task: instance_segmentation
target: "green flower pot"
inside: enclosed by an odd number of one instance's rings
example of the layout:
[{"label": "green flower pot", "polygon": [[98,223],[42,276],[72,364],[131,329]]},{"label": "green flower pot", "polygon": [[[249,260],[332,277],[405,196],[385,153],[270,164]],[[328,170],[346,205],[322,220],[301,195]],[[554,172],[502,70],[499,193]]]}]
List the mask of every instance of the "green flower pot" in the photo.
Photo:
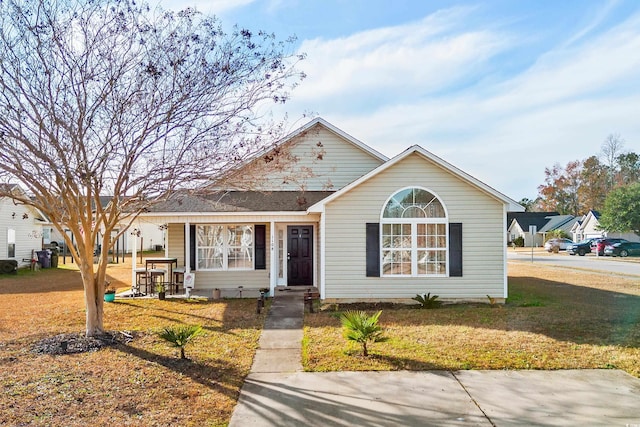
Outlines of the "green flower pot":
[{"label": "green flower pot", "polygon": [[115,298],[115,293],[105,293],[104,296],[104,301],[107,302],[114,302]]}]

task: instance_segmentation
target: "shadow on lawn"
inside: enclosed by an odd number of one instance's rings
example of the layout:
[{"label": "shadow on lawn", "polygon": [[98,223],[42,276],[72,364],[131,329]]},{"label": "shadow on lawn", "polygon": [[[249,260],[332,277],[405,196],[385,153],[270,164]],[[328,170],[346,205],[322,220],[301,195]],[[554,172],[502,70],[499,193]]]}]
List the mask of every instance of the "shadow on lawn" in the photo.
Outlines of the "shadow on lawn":
[{"label": "shadow on lawn", "polygon": [[[208,300],[204,301],[189,301],[182,299],[167,299],[160,305],[149,306],[131,303],[131,300],[121,299],[117,299],[114,304],[147,311],[151,310],[159,312],[148,314],[154,318],[174,322],[178,321],[175,315],[183,316],[187,318],[202,320],[206,322],[214,321],[220,324],[217,325],[202,324],[203,329],[214,332],[236,335],[235,331],[230,333],[230,329],[236,329],[235,326],[231,328],[224,326],[229,323],[236,325],[241,324],[248,324],[257,321],[261,324],[265,321],[267,310],[264,310],[261,315],[256,314],[253,300],[234,300],[212,301]],[[203,308],[216,304],[224,304],[225,308],[220,319],[216,319],[206,315],[199,314],[194,311],[198,308]],[[233,304],[240,305],[242,309],[228,310],[229,304]],[[169,309],[169,307],[185,308],[185,311]],[[179,321],[180,323],[194,323],[190,322]],[[150,300],[139,300],[142,301],[152,301]],[[189,308],[194,309],[189,312]],[[254,327],[260,327],[258,324]]]},{"label": "shadow on lawn", "polygon": [[75,270],[59,269],[42,269],[38,271],[24,270],[19,270],[17,275],[0,275],[0,294],[29,294],[49,292],[82,291],[83,287],[81,276],[79,271]]},{"label": "shadow on lawn", "polygon": [[219,392],[231,398],[236,399],[244,380],[244,375],[233,367],[223,364],[204,364],[193,361],[189,359],[181,359],[174,357],[163,356],[138,348],[125,344],[121,343],[114,347],[121,351],[137,358],[161,365],[175,372],[190,378],[206,387]]}]

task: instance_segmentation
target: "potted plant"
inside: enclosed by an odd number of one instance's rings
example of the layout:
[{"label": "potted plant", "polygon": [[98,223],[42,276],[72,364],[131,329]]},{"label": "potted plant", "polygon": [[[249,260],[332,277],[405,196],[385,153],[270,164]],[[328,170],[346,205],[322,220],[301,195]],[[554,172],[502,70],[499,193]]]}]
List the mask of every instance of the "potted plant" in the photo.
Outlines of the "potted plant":
[{"label": "potted plant", "polygon": [[160,282],[155,285],[155,289],[158,295],[158,299],[161,300],[165,300],[166,292],[165,286],[163,282]]},{"label": "potted plant", "polygon": [[259,291],[262,297],[268,297],[270,292],[270,288],[266,288],[260,288]]},{"label": "potted plant", "polygon": [[115,295],[116,291],[115,288],[111,287],[110,283],[109,282],[105,282],[104,301],[107,302],[113,302],[115,299]]}]

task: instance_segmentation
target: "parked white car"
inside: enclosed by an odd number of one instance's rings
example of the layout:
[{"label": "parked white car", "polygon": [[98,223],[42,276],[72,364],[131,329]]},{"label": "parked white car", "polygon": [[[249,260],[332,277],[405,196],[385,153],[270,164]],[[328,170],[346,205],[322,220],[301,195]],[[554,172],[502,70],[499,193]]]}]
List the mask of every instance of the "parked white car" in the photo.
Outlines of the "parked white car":
[{"label": "parked white car", "polygon": [[553,252],[555,247],[559,250],[566,250],[568,246],[574,243],[572,240],[564,238],[552,238],[547,241],[544,246],[544,249],[549,252]]}]

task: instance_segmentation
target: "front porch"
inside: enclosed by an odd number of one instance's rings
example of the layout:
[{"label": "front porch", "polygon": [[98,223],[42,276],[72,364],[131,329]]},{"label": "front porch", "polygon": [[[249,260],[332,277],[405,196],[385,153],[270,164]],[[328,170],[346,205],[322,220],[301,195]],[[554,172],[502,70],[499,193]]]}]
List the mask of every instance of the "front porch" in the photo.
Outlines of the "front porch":
[{"label": "front porch", "polygon": [[[154,219],[167,230],[167,243],[164,256],[175,261],[174,268],[183,272],[185,277],[192,277],[192,294],[211,299],[220,298],[258,298],[262,289],[267,289],[272,296],[277,290],[314,288],[319,291],[320,275],[320,262],[319,215],[295,214],[280,214],[277,219],[272,218],[266,223],[264,214],[259,216],[246,214],[241,217],[224,215],[202,215],[177,223],[175,217],[161,217]],[[132,265],[132,283],[136,283],[136,265]],[[133,246],[134,260],[137,254]]]}]

